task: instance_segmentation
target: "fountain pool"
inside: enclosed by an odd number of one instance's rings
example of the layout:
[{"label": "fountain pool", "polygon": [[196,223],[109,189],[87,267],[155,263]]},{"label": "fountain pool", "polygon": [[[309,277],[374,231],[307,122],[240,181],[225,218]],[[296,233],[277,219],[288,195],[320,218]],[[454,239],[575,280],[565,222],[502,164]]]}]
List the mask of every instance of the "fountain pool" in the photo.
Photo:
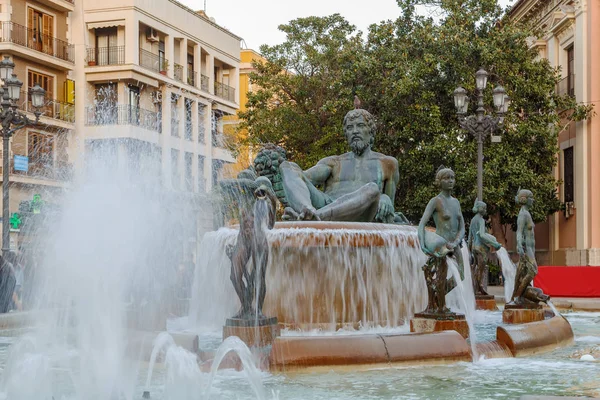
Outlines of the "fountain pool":
[{"label": "fountain pool", "polygon": [[[600,396],[600,362],[580,361],[581,355],[600,347],[600,313],[571,312],[565,315],[572,325],[576,338],[575,345],[538,356],[523,358],[506,358],[484,359],[474,363],[462,362],[440,366],[379,368],[360,372],[303,373],[288,375],[282,375],[260,372],[258,376],[262,383],[266,399],[430,399],[441,398],[474,399],[499,398],[514,399],[524,394],[539,394],[573,396]],[[180,365],[176,368],[167,362],[156,364],[149,389],[152,399],[174,400],[203,399],[198,393],[208,386],[209,373],[197,370],[194,375],[196,392],[175,391],[170,384],[176,374],[186,376]],[[258,399],[244,371],[225,369],[217,371],[208,396],[203,398],[217,399]],[[74,389],[64,366],[55,365],[50,367],[52,371],[50,386],[55,399],[74,400]],[[501,312],[476,311],[475,322],[478,340],[492,340],[497,325],[502,325]],[[148,362],[143,362],[131,367],[132,390],[131,397],[115,397],[114,399],[140,399],[144,390]],[[14,333],[10,331],[0,331],[0,368],[5,369],[9,351],[19,339],[8,335]],[[201,349],[206,350],[215,350],[221,342],[220,331],[200,333]],[[368,332],[393,333],[407,332],[405,328],[401,326],[396,328],[370,328]],[[366,332],[342,330],[335,333],[316,331],[303,334],[320,335],[348,335]],[[283,330],[283,336],[295,335],[299,332]],[[77,357],[73,348],[72,353],[66,352],[64,357]],[[36,399],[47,398],[38,392]],[[7,399],[5,392],[0,394],[0,399]],[[29,367],[34,367],[33,360]]]}]

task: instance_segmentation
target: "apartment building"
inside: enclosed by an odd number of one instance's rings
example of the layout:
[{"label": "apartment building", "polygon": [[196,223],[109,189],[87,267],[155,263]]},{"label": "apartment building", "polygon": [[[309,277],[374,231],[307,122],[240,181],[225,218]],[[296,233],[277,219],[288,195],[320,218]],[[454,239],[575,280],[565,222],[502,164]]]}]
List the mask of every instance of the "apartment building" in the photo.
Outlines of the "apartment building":
[{"label": "apartment building", "polygon": [[[571,124],[559,136],[559,161],[555,174],[563,182],[559,188],[560,199],[565,203],[565,210],[550,217],[548,223],[536,227],[537,242],[548,255],[544,265],[588,266],[600,266],[600,156],[600,113],[586,120]],[[534,24],[542,29],[544,33],[541,37],[531,38],[531,44],[538,49],[540,57],[548,59],[552,66],[559,67],[563,77],[556,89],[559,93],[574,96],[578,102],[596,105],[596,113],[600,104],[600,19],[600,2],[589,0],[518,0],[510,11],[511,18],[517,21]]]},{"label": "apartment building", "polygon": [[0,5],[0,58],[8,57],[15,63],[14,72],[23,83],[20,99],[17,103],[18,109],[23,112],[31,119],[36,119],[28,92],[37,82],[46,90],[46,102],[42,110],[41,124],[34,127],[27,127],[16,131],[10,142],[10,213],[18,212],[21,203],[31,201],[35,197],[51,203],[57,201],[72,175],[72,155],[74,147],[73,136],[75,112],[74,105],[74,85],[72,74],[75,65],[73,47],[69,40],[69,15],[75,8],[73,0],[1,0]]},{"label": "apartment building", "polygon": [[[163,0],[151,2],[138,0],[83,0],[83,37],[77,38],[78,29],[74,30],[75,41],[85,44],[84,82],[81,95],[87,100],[81,110],[87,148],[99,142],[115,144],[119,163],[139,155],[139,146],[145,146],[152,151],[143,152],[160,158],[160,174],[164,186],[173,190],[196,193],[212,189],[223,165],[235,161],[222,144],[223,116],[236,114],[238,106],[236,92],[239,79],[239,60],[240,38],[212,21],[202,12],[196,12],[173,0]],[[144,165],[135,161],[132,165]]]},{"label": "apartment building", "polygon": [[[255,88],[250,78],[250,74],[257,71],[251,63],[258,61],[264,62],[266,61],[262,55],[251,49],[241,49],[240,54],[239,87],[238,93],[239,99],[239,111],[242,112],[246,110],[246,104],[248,100],[248,94],[252,92]],[[241,146],[238,150],[238,155],[235,164],[229,165],[229,173],[234,176],[241,171],[247,168],[253,163],[255,152],[250,146]],[[230,140],[238,139],[246,139],[248,134],[247,130],[239,128],[240,121],[237,115],[225,116],[223,124],[223,130],[226,138]]]}]

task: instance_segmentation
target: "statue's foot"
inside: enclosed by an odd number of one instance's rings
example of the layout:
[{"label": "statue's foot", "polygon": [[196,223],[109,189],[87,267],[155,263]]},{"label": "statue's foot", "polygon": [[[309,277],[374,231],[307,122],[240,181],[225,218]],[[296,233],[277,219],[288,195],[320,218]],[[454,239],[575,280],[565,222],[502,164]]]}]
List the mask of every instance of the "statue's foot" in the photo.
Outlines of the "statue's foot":
[{"label": "statue's foot", "polygon": [[304,206],[302,210],[298,217],[299,220],[315,220],[320,221],[320,219],[317,214],[317,210],[312,207],[308,207]]},{"label": "statue's foot", "polygon": [[234,319],[247,319],[249,312],[250,311],[244,308],[242,308],[231,318]]},{"label": "statue's foot", "polygon": [[299,215],[295,210],[290,207],[286,207],[284,210],[282,217],[282,220],[290,221],[291,220],[297,220],[299,219]]}]

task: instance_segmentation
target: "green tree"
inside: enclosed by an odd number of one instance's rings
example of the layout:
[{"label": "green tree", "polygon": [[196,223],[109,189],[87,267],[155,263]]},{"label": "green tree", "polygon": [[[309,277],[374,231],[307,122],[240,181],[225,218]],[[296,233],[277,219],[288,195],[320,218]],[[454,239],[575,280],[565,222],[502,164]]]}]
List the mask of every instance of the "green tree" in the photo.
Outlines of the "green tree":
[{"label": "green tree", "polygon": [[270,142],[284,146],[290,158],[305,168],[313,165],[324,156],[342,152],[346,149],[339,123],[352,103],[352,80],[355,76],[355,62],[363,53],[361,34],[338,13],[327,17],[317,17],[299,18],[279,27],[286,35],[286,42],[275,46],[261,46],[260,51],[268,63],[255,62],[256,73],[250,75],[252,86],[261,88],[248,94],[247,112],[239,113],[242,120],[241,128],[247,128],[251,143],[263,143]]},{"label": "green tree", "polygon": [[[435,171],[442,165],[453,168],[457,176],[457,195],[467,219],[476,196],[476,141],[458,127],[452,93],[461,84],[472,96],[475,92],[474,72],[482,66],[490,73],[485,105],[491,105],[491,89],[499,84],[505,87],[512,101],[510,112],[501,131],[502,143],[490,143],[489,138],[484,146],[484,197],[490,213],[501,223],[514,223],[518,210],[513,198],[520,187],[534,191],[537,201],[531,213],[537,222],[561,208],[556,193],[557,182],[552,172],[558,149],[558,134],[570,121],[585,118],[591,108],[577,105],[572,97],[556,95],[555,89],[559,76],[546,60],[537,60],[537,51],[529,46],[527,38],[541,34],[531,27],[515,24],[504,15],[496,0],[445,0],[436,2],[419,0],[397,0],[402,14],[397,20],[372,25],[365,40],[339,15],[323,18],[314,17],[295,20],[280,27],[288,36],[282,45],[260,48],[268,63],[259,65],[252,82],[263,88],[249,97],[249,111],[243,115],[251,138],[257,142],[273,141],[290,151],[290,158],[304,167],[312,166],[320,157],[348,150],[342,135],[342,117],[351,108],[352,94],[357,93],[364,105],[379,120],[374,149],[398,158],[401,177],[395,206],[417,223],[428,201],[439,190],[433,186]],[[414,10],[421,5],[436,7],[436,18],[419,15]]]}]

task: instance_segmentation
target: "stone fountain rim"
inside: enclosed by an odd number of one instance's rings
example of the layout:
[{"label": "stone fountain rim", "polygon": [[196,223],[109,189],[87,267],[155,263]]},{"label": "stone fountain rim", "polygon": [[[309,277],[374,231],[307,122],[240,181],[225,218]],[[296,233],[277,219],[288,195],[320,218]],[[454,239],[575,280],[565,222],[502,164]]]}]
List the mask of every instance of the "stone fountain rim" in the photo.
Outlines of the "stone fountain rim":
[{"label": "stone fountain rim", "polygon": [[[279,221],[275,223],[273,230],[284,229],[306,229],[335,231],[336,230],[361,231],[392,231],[415,232],[417,231],[417,227],[413,225],[407,225],[389,224],[370,222],[355,222],[333,221]],[[232,229],[239,229],[239,224],[234,224],[226,227]]]}]

